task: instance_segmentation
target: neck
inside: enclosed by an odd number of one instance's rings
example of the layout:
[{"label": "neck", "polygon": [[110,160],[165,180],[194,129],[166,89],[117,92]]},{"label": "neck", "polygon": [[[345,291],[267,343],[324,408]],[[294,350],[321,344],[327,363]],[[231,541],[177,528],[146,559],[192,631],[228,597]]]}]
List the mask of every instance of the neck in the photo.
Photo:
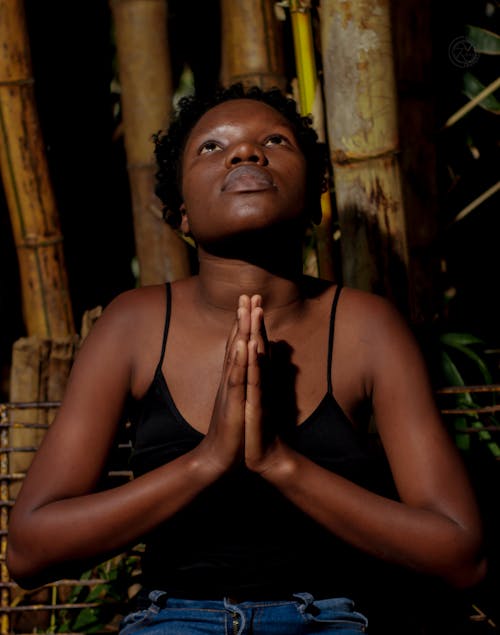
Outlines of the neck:
[{"label": "neck", "polygon": [[287,237],[268,245],[264,237],[259,237],[253,243],[253,253],[251,257],[246,252],[245,245],[231,241],[231,248],[219,246],[215,248],[198,247],[199,268],[198,283],[199,301],[213,311],[230,313],[234,316],[240,294],[251,296],[257,294],[261,295],[265,313],[269,315],[274,312],[277,316],[280,310],[289,311],[294,305],[298,307],[302,300],[302,244]]}]

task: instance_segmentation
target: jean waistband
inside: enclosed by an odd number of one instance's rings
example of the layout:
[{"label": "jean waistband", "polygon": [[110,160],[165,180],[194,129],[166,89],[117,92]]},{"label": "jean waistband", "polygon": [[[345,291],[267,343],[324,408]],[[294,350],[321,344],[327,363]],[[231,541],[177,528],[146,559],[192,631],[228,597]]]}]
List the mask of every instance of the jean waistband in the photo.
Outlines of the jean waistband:
[{"label": "jean waistband", "polygon": [[[133,601],[135,611],[149,608],[153,602],[160,609],[165,608],[168,600],[202,602],[219,602],[233,605],[247,602],[256,603],[271,603],[290,602],[297,601],[298,597],[305,594],[298,592],[285,592],[281,594],[277,594],[263,593],[259,594],[249,593],[228,593],[210,597],[196,593],[180,594],[159,590],[143,589],[138,592]],[[315,599],[325,599],[315,595]]]}]

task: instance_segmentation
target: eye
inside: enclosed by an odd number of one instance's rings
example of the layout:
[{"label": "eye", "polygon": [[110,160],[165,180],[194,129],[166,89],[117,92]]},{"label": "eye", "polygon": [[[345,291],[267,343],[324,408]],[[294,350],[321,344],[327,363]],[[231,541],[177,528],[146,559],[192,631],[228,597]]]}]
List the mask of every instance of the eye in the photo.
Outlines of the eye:
[{"label": "eye", "polygon": [[265,140],[264,145],[268,147],[276,145],[280,145],[286,143],[286,141],[285,137],[279,134],[275,134],[270,136]]},{"label": "eye", "polygon": [[222,150],[221,145],[214,141],[207,141],[201,145],[199,149],[199,154],[204,154],[216,152]]}]

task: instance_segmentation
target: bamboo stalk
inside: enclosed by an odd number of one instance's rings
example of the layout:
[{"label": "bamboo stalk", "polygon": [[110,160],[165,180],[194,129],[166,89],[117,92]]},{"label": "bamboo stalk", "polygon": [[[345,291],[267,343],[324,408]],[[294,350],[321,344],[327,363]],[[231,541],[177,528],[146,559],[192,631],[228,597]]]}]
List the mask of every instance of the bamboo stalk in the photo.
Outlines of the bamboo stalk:
[{"label": "bamboo stalk", "polygon": [[486,87],[477,95],[452,115],[445,123],[444,128],[448,128],[452,126],[475,107],[481,103],[481,101],[494,92],[500,87],[500,77],[499,77]]},{"label": "bamboo stalk", "polygon": [[[28,401],[32,402],[43,401],[46,375],[46,363],[50,350],[50,341],[36,336],[26,337],[14,342],[12,357],[10,389],[10,401]],[[23,410],[23,422],[38,426],[31,428],[18,427],[9,429],[9,444],[11,451],[7,454],[8,472],[13,473],[26,473],[46,430],[44,426],[47,422],[47,411],[35,407]],[[48,626],[49,614],[45,613],[29,618],[23,614],[23,619],[31,630],[45,630]],[[8,492],[8,501],[14,501],[22,484],[22,480],[14,480],[9,483]],[[46,602],[49,596],[47,590],[41,592],[41,601]],[[17,598],[15,591],[10,598],[10,602],[16,602]]]},{"label": "bamboo stalk", "polygon": [[248,86],[255,85],[265,88],[278,87],[284,90],[286,86],[286,79],[284,73],[284,65],[282,39],[282,28],[273,11],[273,3],[265,0],[221,0],[222,32],[222,61],[221,80],[225,86],[239,81]]},{"label": "bamboo stalk", "polygon": [[388,0],[323,0],[320,10],[326,110],[331,156],[334,169],[334,178],[337,208],[342,235],[343,278],[346,284],[390,296],[406,312],[408,303],[407,273],[408,259],[406,231],[402,197],[400,171],[396,155],[399,149],[396,110],[396,100]]},{"label": "bamboo stalk", "polygon": [[112,0],[111,4],[115,28],[121,89],[124,132],[133,210],[136,251],[139,264],[141,285],[153,284],[185,277],[190,274],[189,260],[186,245],[161,217],[161,206],[154,193],[154,181],[156,169],[153,150],[152,135],[167,126],[172,109],[173,94],[169,59],[167,33],[167,4],[165,0]]},{"label": "bamboo stalk", "polygon": [[[8,411],[7,406],[0,404],[0,425],[2,425],[0,432],[0,473],[2,477],[0,484],[0,501],[2,504],[0,511],[0,529],[1,533],[0,538],[0,579],[2,586],[0,590],[0,607],[9,606],[10,602],[11,594],[8,587],[10,580],[10,575],[6,565],[7,541],[8,532],[9,512],[8,508],[5,504],[9,499],[9,488],[6,476],[9,470],[9,461],[8,454],[3,451],[8,449],[9,442],[8,433]],[[9,615],[2,611],[0,618],[0,633],[10,633],[10,620]]]},{"label": "bamboo stalk", "polygon": [[[437,121],[430,78],[434,61],[431,44],[432,0],[405,0],[405,2],[391,2],[391,9],[396,82],[398,98],[398,110],[400,145],[398,160],[400,168],[409,253],[408,278],[411,320],[413,324],[431,323],[442,308],[441,290],[435,282],[441,273],[441,261],[437,248],[439,229],[439,203],[436,162],[436,135]],[[415,55],[415,41],[418,41],[418,55]]]},{"label": "bamboo stalk", "polygon": [[[325,143],[323,99],[317,73],[310,10],[310,0],[290,0],[290,12],[294,45],[298,86],[300,111],[303,116],[311,115],[313,119],[313,125],[318,135],[320,142]],[[319,277],[331,280],[335,279],[333,259],[332,218],[332,208],[330,192],[323,192],[321,199],[322,217],[321,224],[315,228],[317,271]]]},{"label": "bamboo stalk", "polygon": [[75,332],[68,288],[60,226],[35,102],[29,43],[22,0],[0,0],[0,40],[2,47],[0,58],[0,166],[19,262],[24,321],[28,335],[38,335],[42,337],[61,337]]},{"label": "bamboo stalk", "polygon": [[461,220],[480,205],[486,200],[492,196],[497,192],[500,191],[500,180],[498,182],[489,188],[479,196],[476,198],[458,213],[453,220],[453,223],[457,222]]}]

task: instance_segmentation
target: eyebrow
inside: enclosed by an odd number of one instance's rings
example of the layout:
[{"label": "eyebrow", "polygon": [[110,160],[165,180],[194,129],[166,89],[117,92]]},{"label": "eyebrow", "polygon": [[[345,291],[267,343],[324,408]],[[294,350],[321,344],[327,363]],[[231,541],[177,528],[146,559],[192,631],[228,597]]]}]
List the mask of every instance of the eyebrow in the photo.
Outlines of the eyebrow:
[{"label": "eyebrow", "polygon": [[[207,126],[197,130],[193,130],[189,136],[191,137],[206,136],[215,136],[219,135],[223,136],[227,134],[230,134],[232,129],[238,127],[240,123],[221,123],[214,126]],[[284,129],[290,131],[296,137],[296,130],[292,124],[286,120],[284,120],[264,125],[263,123],[263,128],[269,128],[270,132],[277,131],[280,129]]]}]

